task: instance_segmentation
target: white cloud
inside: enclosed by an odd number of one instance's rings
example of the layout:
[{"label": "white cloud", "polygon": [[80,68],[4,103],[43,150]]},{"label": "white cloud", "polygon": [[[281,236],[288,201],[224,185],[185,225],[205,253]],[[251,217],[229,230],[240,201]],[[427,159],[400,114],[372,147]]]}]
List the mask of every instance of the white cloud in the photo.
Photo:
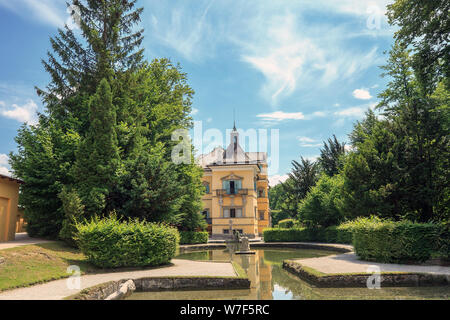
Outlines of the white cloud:
[{"label": "white cloud", "polygon": [[8,163],[9,158],[8,155],[4,154],[0,154],[0,165],[7,165]]},{"label": "white cloud", "polygon": [[302,112],[292,113],[286,113],[282,111],[278,111],[274,112],[265,114],[258,114],[257,117],[261,118],[266,121],[275,121],[294,120],[301,120],[305,118],[305,117]]},{"label": "white cloud", "polygon": [[208,123],[212,122],[213,119],[211,117],[206,120]]},{"label": "white cloud", "polygon": [[9,157],[5,154],[0,154],[0,174],[4,175],[11,176],[11,174],[8,168],[9,165],[8,162]]},{"label": "white cloud", "polygon": [[362,89],[355,89],[352,94],[356,99],[367,100],[371,99],[372,97],[369,91],[366,89],[360,88]]},{"label": "white cloud", "polygon": [[300,143],[300,146],[303,147],[317,147],[322,146],[322,143],[318,143],[318,140],[307,137],[297,137],[297,139]]},{"label": "white cloud", "polygon": [[274,186],[287,180],[289,176],[287,175],[274,175],[269,177],[269,186],[273,187]]},{"label": "white cloud", "polygon": [[[172,3],[166,7],[159,2],[148,4],[149,12],[152,12],[151,16],[147,19],[150,23],[149,28],[152,32],[146,33],[149,40],[155,41],[155,40],[176,51],[185,58],[191,61],[199,61],[206,56],[211,55],[215,43],[214,34],[211,30],[212,26],[208,21],[208,13],[214,1],[196,3],[181,1]],[[192,6],[199,6],[196,10],[192,10]]]},{"label": "white cloud", "polygon": [[334,115],[341,117],[358,118],[362,118],[367,109],[368,108],[358,107],[352,107],[350,108],[344,109],[340,111],[335,112]]},{"label": "white cloud", "polygon": [[30,18],[35,19],[46,24],[57,27],[63,27],[66,21],[69,17],[69,13],[66,12],[67,7],[66,7],[65,3],[57,0],[13,0],[15,1],[7,0],[0,0],[0,6],[4,7],[27,19]]},{"label": "white cloud", "polygon": [[380,63],[376,46],[363,53],[348,47],[345,36],[347,31],[344,26],[317,25],[314,27],[304,24],[300,16],[290,13],[272,17],[267,15],[263,21],[257,20],[250,25],[252,37],[246,41],[237,42],[243,52],[241,59],[263,74],[265,81],[261,89],[262,95],[270,101],[272,105],[277,106],[280,100],[292,94],[297,90],[309,88],[316,90],[339,80],[354,79],[363,71],[372,66]]},{"label": "white cloud", "polygon": [[25,122],[31,125],[37,124],[37,113],[38,107],[33,100],[29,99],[24,105],[20,106],[16,104],[12,104],[11,108],[7,108],[3,107],[0,111],[0,115],[12,119],[16,120],[20,122]]},{"label": "white cloud", "polygon": [[197,108],[192,108],[191,115],[196,115],[199,111]]}]

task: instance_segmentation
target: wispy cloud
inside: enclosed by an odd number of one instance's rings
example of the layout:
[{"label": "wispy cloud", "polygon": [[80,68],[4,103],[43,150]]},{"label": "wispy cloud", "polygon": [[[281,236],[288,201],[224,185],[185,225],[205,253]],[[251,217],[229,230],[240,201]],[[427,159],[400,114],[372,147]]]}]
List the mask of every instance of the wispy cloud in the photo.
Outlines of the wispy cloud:
[{"label": "wispy cloud", "polygon": [[[149,40],[159,42],[168,47],[172,48],[188,60],[196,62],[209,55],[214,46],[214,39],[212,30],[212,26],[208,21],[208,12],[215,1],[199,1],[194,4],[192,2],[180,1],[173,3],[169,6],[164,6],[160,1],[149,3],[151,15],[149,19],[150,23],[149,28],[150,32],[145,33]],[[197,10],[192,10],[193,5]]]},{"label": "wispy cloud", "polygon": [[302,147],[318,147],[322,146],[322,143],[319,143],[318,140],[307,137],[297,137],[297,139],[300,143],[299,145]]},{"label": "wispy cloud", "polygon": [[345,27],[333,27],[329,25],[317,25],[313,28],[302,22],[302,17],[289,13],[271,18],[267,17],[264,23],[258,22],[258,26],[255,26],[254,38],[247,41],[238,42],[243,52],[242,59],[264,75],[265,82],[261,89],[261,93],[275,106],[284,98],[290,95],[298,89],[313,88],[315,89],[326,86],[338,80],[349,79],[354,77],[375,64],[379,63],[377,47],[370,48],[367,52],[361,52],[347,48],[345,36]]},{"label": "wispy cloud", "polygon": [[367,89],[362,88],[360,89],[355,89],[352,94],[356,99],[367,100],[371,99],[372,97],[370,93]]},{"label": "wispy cloud", "polygon": [[6,8],[27,19],[30,18],[49,25],[57,27],[63,27],[69,15],[66,11],[66,6],[64,1],[52,0],[0,0],[0,6]]},{"label": "wispy cloud", "polygon": [[276,121],[295,120],[300,120],[305,119],[305,117],[302,112],[291,113],[287,113],[282,111],[277,111],[275,112],[263,114],[258,114],[257,117],[262,119],[266,121]]},{"label": "wispy cloud", "polygon": [[6,107],[6,104],[0,105],[1,107],[0,111],[0,115],[7,118],[13,119],[20,122],[25,122],[31,125],[37,124],[37,114],[38,106],[33,100],[29,99],[25,104],[21,105],[13,104],[10,108]]},{"label": "wispy cloud", "polygon": [[365,112],[367,109],[368,108],[358,107],[350,107],[352,108],[348,108],[335,112],[334,115],[341,117],[359,118],[363,117]]}]

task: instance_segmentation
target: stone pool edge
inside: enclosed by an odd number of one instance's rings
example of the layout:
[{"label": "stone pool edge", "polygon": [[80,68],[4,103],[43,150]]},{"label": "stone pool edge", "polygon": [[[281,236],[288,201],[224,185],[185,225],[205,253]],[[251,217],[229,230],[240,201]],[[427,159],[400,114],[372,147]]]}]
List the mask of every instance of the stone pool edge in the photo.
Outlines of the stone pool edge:
[{"label": "stone pool edge", "polygon": [[[250,289],[250,282],[248,278],[239,277],[224,277],[180,276],[174,276],[172,277],[148,277],[133,279],[124,279],[116,281],[111,281],[87,288],[74,295],[64,298],[64,300],[107,300],[119,300],[127,297],[134,292],[149,292],[164,291],[187,290],[204,290],[213,289],[217,290],[244,289]],[[135,289],[133,287],[129,281],[133,282]]]},{"label": "stone pool edge", "polygon": [[[283,269],[303,280],[318,287],[325,288],[354,287],[367,287],[367,280],[373,274],[355,273],[329,274],[323,273],[312,268],[301,265],[299,262],[291,260],[285,260],[282,265]],[[381,287],[409,287],[432,286],[446,286],[450,285],[450,276],[439,274],[400,272],[381,272]]]},{"label": "stone pool edge", "polygon": [[[353,252],[353,248],[351,245],[337,244],[320,243],[306,242],[249,242],[250,248],[278,248],[301,249],[315,249],[319,250],[332,251],[340,253],[344,253]],[[182,245],[179,246],[180,254],[194,250],[210,250],[216,249],[227,248],[227,244],[217,243],[208,243],[204,244]]]}]

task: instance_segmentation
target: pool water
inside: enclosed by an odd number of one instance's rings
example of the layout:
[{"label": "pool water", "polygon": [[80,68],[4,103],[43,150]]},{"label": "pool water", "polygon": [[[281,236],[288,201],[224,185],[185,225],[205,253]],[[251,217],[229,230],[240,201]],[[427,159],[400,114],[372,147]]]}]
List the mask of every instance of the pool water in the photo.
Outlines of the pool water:
[{"label": "pool water", "polygon": [[450,286],[436,287],[407,287],[372,289],[362,288],[318,288],[311,285],[282,269],[282,260],[317,257],[329,255],[337,253],[320,250],[290,249],[266,249],[256,250],[255,255],[235,255],[232,246],[226,249],[221,249],[198,251],[180,254],[175,258],[182,259],[208,261],[233,261],[237,263],[246,271],[251,282],[251,288],[243,290],[214,290],[149,292],[135,293],[127,299],[137,300],[210,300],[223,299],[232,300],[236,299],[243,300],[249,299],[254,300],[288,300],[363,299],[450,299]]}]

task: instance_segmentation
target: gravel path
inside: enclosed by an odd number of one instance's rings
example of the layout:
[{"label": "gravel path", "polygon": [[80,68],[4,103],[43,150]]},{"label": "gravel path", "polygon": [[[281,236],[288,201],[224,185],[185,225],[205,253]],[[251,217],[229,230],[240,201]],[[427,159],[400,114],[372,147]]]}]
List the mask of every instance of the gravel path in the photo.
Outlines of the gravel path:
[{"label": "gravel path", "polygon": [[147,277],[182,276],[237,276],[231,263],[211,262],[194,261],[177,259],[173,259],[171,266],[164,267],[147,270],[98,274],[81,275],[81,289],[69,289],[67,284],[70,279],[63,279],[50,282],[29,287],[5,291],[0,293],[0,300],[59,300],[71,295],[75,294],[81,290],[93,286],[110,281]]},{"label": "gravel path", "polygon": [[441,274],[450,275],[450,267],[436,266],[411,265],[399,264],[394,264],[371,262],[358,260],[358,258],[353,252],[342,254],[316,258],[300,259],[294,260],[304,266],[312,268],[323,273],[331,274],[346,273],[372,273],[372,271],[368,271],[369,266],[378,266],[381,272],[401,272],[422,273]]}]

